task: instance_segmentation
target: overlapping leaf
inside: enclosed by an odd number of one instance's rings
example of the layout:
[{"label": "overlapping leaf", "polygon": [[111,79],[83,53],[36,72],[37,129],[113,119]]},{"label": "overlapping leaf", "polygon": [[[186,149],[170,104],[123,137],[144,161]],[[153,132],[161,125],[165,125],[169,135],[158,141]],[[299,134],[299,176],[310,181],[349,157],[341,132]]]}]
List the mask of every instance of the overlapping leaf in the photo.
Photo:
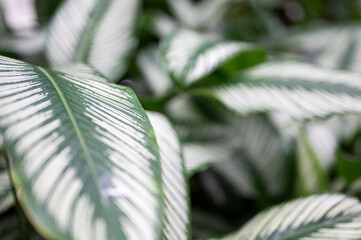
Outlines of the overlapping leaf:
[{"label": "overlapping leaf", "polygon": [[4,138],[4,145],[9,155],[12,181],[15,185],[18,197],[27,215],[38,230],[47,238],[56,239],[142,239],[145,235],[149,239],[159,239],[161,231],[162,208],[160,166],[159,153],[152,128],[146,115],[132,91],[125,87],[104,83],[44,69],[16,60],[0,57],[0,128]]},{"label": "overlapping leaf", "polygon": [[160,60],[160,55],[158,50],[156,46],[152,46],[144,50],[138,55],[137,62],[139,67],[142,72],[147,84],[156,96],[161,96],[168,92],[172,88],[173,84],[171,80],[162,66]]},{"label": "overlapping leaf", "polygon": [[357,239],[361,239],[361,204],[355,199],[338,194],[325,194],[312,196],[305,198],[298,199],[260,213],[251,220],[238,232],[222,239],[233,240],[247,239],[251,240],[256,239],[274,239],[308,239],[312,240],[321,239],[341,239],[346,240]]},{"label": "overlapping leaf", "polygon": [[361,76],[357,74],[340,71],[325,69],[305,63],[293,61],[268,62],[243,74],[232,77],[235,82],[208,90],[201,91],[206,96],[212,96],[228,108],[242,114],[254,112],[267,112],[271,111],[284,113],[297,120],[301,120],[325,117],[335,114],[343,114],[350,113],[361,114],[361,84],[359,80]]},{"label": "overlapping leaf", "polygon": [[188,203],[189,205],[188,187],[186,175],[182,154],[181,146],[175,132],[167,119],[161,114],[153,112],[147,112],[149,118],[154,129],[159,147],[161,160],[163,188],[165,199],[165,214],[163,234],[163,239],[169,240],[176,239],[190,239],[191,234],[190,229],[189,214]]},{"label": "overlapping leaf", "polygon": [[349,70],[359,72],[361,71],[360,67],[361,55],[361,46],[358,40],[361,33],[360,27],[356,25],[340,25],[336,26],[320,27],[294,34],[283,42],[290,50],[296,50],[304,54],[312,61],[323,66],[331,68]]},{"label": "overlapping leaf", "polygon": [[9,176],[7,169],[0,169],[0,214],[5,211],[14,204],[14,198],[11,189],[11,184]]},{"label": "overlapping leaf", "polygon": [[182,29],[177,31],[164,40],[161,51],[164,64],[179,84],[188,85],[198,80],[207,76],[218,68],[222,67],[231,70],[236,70],[246,66],[260,62],[264,60],[264,51],[259,47],[249,43],[234,41],[223,41],[211,36],[194,32]]},{"label": "overlapping leaf", "polygon": [[137,42],[134,36],[134,31],[139,1],[135,0],[68,0],[63,4],[61,8],[57,13],[49,27],[46,49],[48,58],[52,66],[58,67],[72,63],[79,62],[89,64],[93,66],[106,76],[113,80],[117,80],[124,73],[127,68],[127,58]]}]

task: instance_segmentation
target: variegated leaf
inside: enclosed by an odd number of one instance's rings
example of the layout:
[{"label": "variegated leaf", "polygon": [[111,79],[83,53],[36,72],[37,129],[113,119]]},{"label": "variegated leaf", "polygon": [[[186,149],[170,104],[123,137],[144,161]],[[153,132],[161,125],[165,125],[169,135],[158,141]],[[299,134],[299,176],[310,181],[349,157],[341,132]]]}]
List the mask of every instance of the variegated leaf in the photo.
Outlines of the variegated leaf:
[{"label": "variegated leaf", "polygon": [[156,96],[162,96],[168,92],[173,86],[172,80],[170,79],[162,65],[160,59],[160,54],[156,46],[152,46],[142,51],[141,51],[137,58],[138,66],[142,72],[147,84]]},{"label": "variegated leaf", "polygon": [[208,90],[204,90],[199,93],[215,98],[228,108],[242,114],[257,112],[282,112],[297,120],[304,120],[330,116],[334,114],[361,113],[361,84],[360,80],[361,76],[357,74],[340,71],[325,69],[306,63],[294,61],[273,61],[254,68],[242,74],[233,77],[234,82]]},{"label": "variegated leaf", "polygon": [[328,177],[326,173],[326,169],[311,144],[303,128],[301,128],[298,135],[297,140],[297,158],[296,163],[297,185],[299,193],[303,195],[325,191],[328,189]]},{"label": "variegated leaf", "polygon": [[162,173],[163,189],[165,197],[165,213],[163,235],[163,239],[167,240],[180,239],[190,239],[191,235],[189,217],[189,200],[187,179],[182,154],[181,146],[174,130],[167,119],[161,114],[153,112],[147,112],[149,118],[153,127],[159,147],[162,169]]},{"label": "variegated leaf", "polygon": [[343,25],[339,26],[325,26],[308,30],[294,34],[283,42],[290,50],[296,50],[304,54],[312,61],[325,67],[336,69],[342,69],[361,72],[360,64],[361,60],[361,44],[357,41],[361,35],[361,28],[357,25]]},{"label": "variegated leaf", "polygon": [[270,209],[260,213],[251,220],[237,232],[222,239],[227,240],[239,240],[244,239],[251,240],[262,239],[266,240],[287,239],[306,239],[310,240],[331,239],[348,240],[357,239],[361,239],[361,205],[357,199],[351,198],[338,194],[324,194],[311,196],[295,200]]},{"label": "variegated leaf", "polygon": [[0,57],[0,130],[4,137],[4,144],[9,156],[12,181],[15,185],[18,198],[26,214],[34,225],[46,238],[55,239],[141,239],[145,236],[149,239],[160,239],[163,211],[160,169],[160,158],[152,127],[144,111],[133,93],[129,88],[78,77],[48,70],[9,58]]},{"label": "variegated leaf", "polygon": [[109,82],[108,79],[94,68],[88,65],[81,63],[74,63],[76,64],[65,65],[67,66],[57,67],[53,68],[53,70],[57,71],[74,76],[78,77],[79,78],[83,78],[88,79],[93,81],[108,82]]},{"label": "variegated leaf", "polygon": [[184,145],[184,156],[186,168],[188,175],[191,176],[195,173],[206,169],[210,166],[219,162],[222,166],[231,157],[233,148],[219,144],[213,143],[188,143]]},{"label": "variegated leaf", "polygon": [[135,46],[137,42],[134,36],[135,25],[139,2],[138,0],[68,0],[61,6],[49,27],[46,45],[46,50],[48,58],[52,66],[58,67],[74,63],[83,63],[92,65],[111,80],[118,80],[127,68],[127,60],[128,56]]},{"label": "variegated leaf", "polygon": [[188,85],[197,81],[198,80],[207,76],[218,68],[222,67],[228,70],[237,70],[248,65],[251,65],[260,62],[264,60],[264,51],[259,47],[249,43],[234,41],[222,41],[213,36],[197,33],[189,30],[181,29],[172,34],[163,41],[161,52],[163,62],[167,69],[180,85]]},{"label": "variegated leaf", "polygon": [[0,214],[10,208],[14,203],[14,199],[13,194],[11,188],[11,184],[9,176],[7,169],[0,169]]}]

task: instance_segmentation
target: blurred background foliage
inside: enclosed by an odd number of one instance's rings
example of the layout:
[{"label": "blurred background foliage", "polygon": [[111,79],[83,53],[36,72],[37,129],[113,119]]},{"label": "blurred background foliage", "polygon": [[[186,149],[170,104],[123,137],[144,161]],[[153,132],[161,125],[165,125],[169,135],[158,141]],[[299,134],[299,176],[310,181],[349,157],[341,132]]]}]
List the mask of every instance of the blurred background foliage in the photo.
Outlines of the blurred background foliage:
[{"label": "blurred background foliage", "polygon": [[[326,120],[314,121],[301,126],[282,114],[259,114],[247,116],[240,116],[221,108],[216,108],[203,99],[189,94],[195,88],[219,83],[222,79],[222,71],[218,70],[204,80],[186,88],[173,84],[162,68],[157,51],[159,42],[178,26],[217,36],[223,39],[244,41],[257,43],[268,51],[268,59],[285,56],[311,62],[322,66],[359,72],[361,68],[361,48],[359,41],[361,34],[361,0],[205,0],[201,1],[173,0],[144,0],[137,24],[138,47],[129,60],[129,68],[119,83],[133,88],[145,109],[161,111],[171,119],[183,143],[185,160],[190,177],[192,208],[192,224],[193,234],[195,238],[217,237],[233,231],[261,210],[280,202],[317,192],[332,191],[342,192],[361,198],[361,145],[360,118],[354,116],[334,117]],[[47,65],[44,55],[45,28],[62,0],[2,0],[0,15],[0,54],[28,61],[35,64]],[[9,209],[0,220],[14,226],[13,209]],[[6,230],[0,222],[0,237]],[[263,60],[258,59],[250,59],[252,65]]]}]

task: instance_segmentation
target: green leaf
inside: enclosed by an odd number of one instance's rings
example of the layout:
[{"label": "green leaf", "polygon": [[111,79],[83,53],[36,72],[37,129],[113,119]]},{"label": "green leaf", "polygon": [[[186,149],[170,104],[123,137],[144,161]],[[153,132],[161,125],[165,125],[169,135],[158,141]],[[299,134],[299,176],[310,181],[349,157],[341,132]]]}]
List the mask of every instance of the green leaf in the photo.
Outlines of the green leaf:
[{"label": "green leaf", "polygon": [[127,59],[129,55],[135,47],[137,42],[134,36],[134,32],[139,2],[138,0],[67,0],[61,7],[53,19],[49,27],[46,45],[46,52],[50,62],[53,67],[58,67],[74,63],[83,63],[92,65],[109,78],[114,81],[118,80],[123,75],[127,68]]},{"label": "green leaf", "polygon": [[337,26],[331,26],[315,27],[310,30],[299,32],[301,33],[293,33],[291,37],[282,43],[285,45],[291,50],[295,50],[302,53],[311,58],[310,60],[325,67],[337,69],[349,70],[359,72],[361,72],[361,69],[359,65],[361,58],[361,54],[359,50],[361,46],[358,40],[361,33],[361,28],[357,25],[341,25]]},{"label": "green leaf", "polygon": [[228,240],[243,239],[253,240],[254,239],[274,240],[279,239],[308,239],[312,240],[321,239],[341,239],[346,240],[357,239],[361,239],[361,206],[358,200],[338,194],[325,194],[306,197],[289,202],[262,212],[257,215],[252,219],[236,233],[227,237],[223,238]]},{"label": "green leaf", "polygon": [[11,188],[11,184],[9,176],[7,169],[0,169],[0,214],[8,209],[12,206],[14,205],[14,199]]},{"label": "green leaf", "polygon": [[361,89],[360,76],[357,74],[340,71],[325,69],[306,63],[294,61],[273,61],[254,68],[244,73],[233,76],[231,83],[209,89],[199,90],[199,95],[221,102],[225,106],[229,109],[242,114],[257,112],[279,112],[284,113],[297,120],[305,120],[330,116],[334,114],[361,113]]},{"label": "green leaf", "polygon": [[360,157],[353,156],[343,152],[339,151],[337,154],[337,166],[336,164],[338,174],[344,178],[349,182],[351,182],[355,180],[360,177],[361,177],[361,162]]},{"label": "green leaf", "polygon": [[191,235],[189,217],[190,219],[189,204],[189,197],[186,173],[182,156],[182,148],[174,130],[167,119],[161,114],[153,112],[147,112],[155,133],[159,147],[162,169],[162,178],[165,201],[165,213],[163,235],[163,239],[191,239]]},{"label": "green leaf", "polygon": [[234,41],[225,41],[219,40],[213,36],[193,32],[189,30],[182,29],[175,32],[163,41],[161,50],[162,58],[164,65],[170,73],[175,79],[178,84],[183,85],[188,85],[197,81],[209,75],[217,69],[222,67],[226,71],[235,71],[258,63],[263,61],[265,57],[264,50],[257,46],[249,43]]},{"label": "green leaf", "polygon": [[250,196],[259,196],[265,198],[276,197],[283,194],[288,186],[289,179],[288,164],[286,156],[287,152],[283,146],[283,140],[275,128],[268,119],[268,118],[262,115],[251,115],[243,118],[240,117],[236,118],[233,123],[235,130],[239,132],[239,136],[234,141],[237,143],[236,148],[233,148],[233,156],[223,163],[215,164],[214,169],[222,174],[222,176],[230,182],[241,195]]},{"label": "green leaf", "polygon": [[297,165],[296,169],[297,173],[297,184],[298,190],[300,194],[305,195],[322,191],[326,191],[328,188],[328,177],[326,173],[326,170],[322,164],[320,159],[317,155],[315,151],[309,141],[303,128],[300,128],[299,133],[297,140]]},{"label": "green leaf", "polygon": [[57,67],[53,69],[53,70],[74,76],[81,78],[87,79],[92,81],[109,82],[108,79],[94,68],[88,65],[81,63],[76,63],[74,64],[68,65],[61,67]]},{"label": "green leaf", "polygon": [[153,130],[147,116],[134,94],[129,88],[90,80],[45,69],[12,59],[0,57],[0,130],[4,137],[4,144],[9,156],[12,181],[15,185],[18,198],[26,214],[39,232],[49,239],[134,239],[146,236],[150,239],[159,239],[162,227],[163,207],[160,170],[160,158]]},{"label": "green leaf", "polygon": [[219,163],[222,165],[231,157],[233,148],[221,144],[213,143],[196,143],[188,143],[184,145],[184,156],[187,173],[189,177],[198,172],[205,170],[212,165]]},{"label": "green leaf", "polygon": [[170,79],[162,65],[160,59],[160,54],[156,46],[151,46],[141,51],[138,56],[137,59],[138,66],[142,73],[147,84],[153,92],[155,96],[163,96],[169,91],[170,91],[173,86],[172,80]]}]

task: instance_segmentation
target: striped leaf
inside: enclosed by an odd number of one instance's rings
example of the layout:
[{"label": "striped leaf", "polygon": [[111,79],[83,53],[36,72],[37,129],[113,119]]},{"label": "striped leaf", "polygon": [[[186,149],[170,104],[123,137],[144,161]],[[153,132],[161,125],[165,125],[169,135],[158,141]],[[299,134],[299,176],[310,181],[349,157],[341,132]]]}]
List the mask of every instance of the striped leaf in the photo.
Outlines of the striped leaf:
[{"label": "striped leaf", "polygon": [[163,187],[165,198],[165,217],[163,235],[163,239],[167,240],[178,239],[190,239],[191,234],[190,229],[188,204],[189,204],[188,188],[186,175],[180,143],[174,130],[167,119],[161,114],[153,112],[147,112],[149,118],[154,129],[159,147],[162,169],[162,175]]},{"label": "striped leaf", "polygon": [[116,81],[120,78],[127,68],[127,59],[130,53],[134,48],[137,42],[134,36],[135,25],[139,2],[138,0],[67,0],[60,8],[49,26],[46,47],[47,56],[52,66],[57,67],[79,62],[92,65],[110,79]]},{"label": "striped leaf", "polygon": [[323,66],[331,68],[349,70],[359,72],[361,72],[360,64],[361,58],[361,45],[358,40],[361,35],[361,28],[357,25],[342,25],[340,26],[332,26],[319,28],[315,28],[295,34],[294,34],[283,42],[290,50],[295,50],[304,54],[312,61]]},{"label": "striped leaf", "polygon": [[76,64],[65,65],[67,66],[52,68],[55,70],[59,72],[65,73],[80,78],[88,79],[88,80],[104,82],[109,82],[108,79],[94,68],[88,65],[80,63],[74,63]]},{"label": "striped leaf", "polygon": [[160,55],[157,46],[152,46],[145,49],[138,54],[137,60],[138,66],[142,73],[147,84],[153,93],[157,96],[162,96],[166,94],[173,86],[172,81],[167,74],[160,61]]},{"label": "striped leaf", "polygon": [[33,224],[48,239],[142,239],[145,235],[149,239],[159,239],[163,214],[160,169],[160,158],[151,124],[134,94],[129,88],[100,82],[48,70],[19,61],[0,57],[0,130],[4,137],[4,145],[9,155],[12,181],[15,185],[18,197],[23,208]]},{"label": "striped leaf", "polygon": [[7,169],[0,169],[0,214],[10,208],[14,203],[14,199],[13,194],[11,190],[11,184],[9,176]]},{"label": "striped leaf", "polygon": [[161,52],[163,62],[167,69],[179,84],[188,85],[207,76],[220,67],[228,71],[234,71],[259,62],[263,61],[264,57],[264,51],[255,45],[243,42],[233,41],[222,41],[212,36],[205,35],[187,30],[182,29],[175,32],[163,41]]},{"label": "striped leaf", "polygon": [[296,162],[297,180],[297,184],[298,190],[301,195],[305,195],[319,192],[328,190],[328,177],[326,173],[326,170],[315,150],[311,144],[305,132],[305,129],[301,128],[298,135],[297,140],[297,158]]},{"label": "striped leaf", "polygon": [[360,75],[341,71],[325,69],[305,63],[293,61],[274,61],[262,65],[240,75],[232,76],[234,82],[207,90],[198,92],[203,95],[219,101],[228,108],[242,114],[257,112],[267,112],[271,111],[284,113],[297,120],[304,120],[329,116],[334,114],[361,113],[361,88]]},{"label": "striped leaf", "polygon": [[212,165],[219,163],[222,165],[231,157],[233,149],[228,146],[223,145],[214,143],[188,143],[184,145],[184,154],[185,164],[188,176],[191,176],[197,172],[203,171]]},{"label": "striped leaf", "polygon": [[233,123],[235,130],[239,132],[239,137],[233,140],[237,143],[236,148],[233,148],[233,155],[227,161],[214,165],[214,169],[218,172],[242,195],[254,197],[258,195],[267,198],[279,196],[283,194],[288,185],[289,179],[288,166],[286,155],[287,153],[283,146],[283,140],[275,128],[268,119],[268,118],[262,115],[258,115],[254,114],[243,118],[236,118]]},{"label": "striped leaf", "polygon": [[324,194],[311,196],[295,200],[270,209],[260,213],[251,220],[238,232],[222,239],[232,240],[245,239],[251,240],[256,239],[262,239],[266,240],[271,239],[307,239],[311,240],[322,239],[340,239],[344,240],[361,239],[361,206],[358,200],[338,194]]}]

